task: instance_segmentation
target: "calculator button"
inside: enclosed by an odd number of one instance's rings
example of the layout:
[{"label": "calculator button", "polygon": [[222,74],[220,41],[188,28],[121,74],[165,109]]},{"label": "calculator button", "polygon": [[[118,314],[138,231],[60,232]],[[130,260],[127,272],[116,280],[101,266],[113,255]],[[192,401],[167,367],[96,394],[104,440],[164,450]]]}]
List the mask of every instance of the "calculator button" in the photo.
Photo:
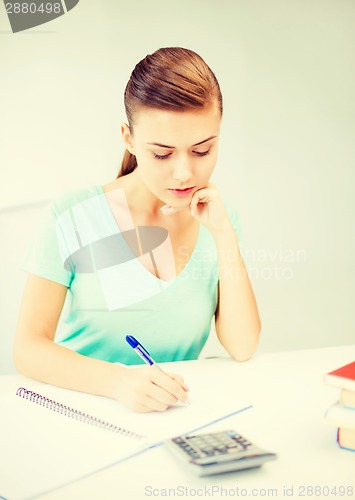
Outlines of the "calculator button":
[{"label": "calculator button", "polygon": [[173,441],[174,442],[178,444],[182,443],[184,441],[183,438],[179,437],[178,438],[174,438]]},{"label": "calculator button", "polygon": [[227,448],[238,448],[240,446],[239,443],[232,441],[233,442],[229,442],[227,445]]},{"label": "calculator button", "polygon": [[219,452],[224,452],[226,451],[226,447],[222,445],[221,446],[217,446],[216,445],[215,450]]}]

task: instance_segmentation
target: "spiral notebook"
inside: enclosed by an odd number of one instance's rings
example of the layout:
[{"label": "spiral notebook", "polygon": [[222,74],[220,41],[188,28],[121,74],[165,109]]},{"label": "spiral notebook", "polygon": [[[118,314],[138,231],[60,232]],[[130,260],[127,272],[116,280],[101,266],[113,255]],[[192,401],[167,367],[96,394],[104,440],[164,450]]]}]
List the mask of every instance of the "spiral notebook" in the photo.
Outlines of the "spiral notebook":
[{"label": "spiral notebook", "polygon": [[[217,420],[251,407],[229,395],[227,380],[217,365],[211,372],[211,361],[209,362],[186,362],[181,372],[189,382],[191,406],[177,405],[164,412],[134,413],[113,400],[43,384],[27,379],[25,384],[0,398],[0,496],[8,500],[29,500],[127,459],[132,459],[135,455],[161,443],[163,439],[197,430]],[[221,395],[220,383],[224,378],[224,391]],[[217,388],[215,381],[217,372],[219,383]],[[224,367],[230,364],[224,360]]]}]

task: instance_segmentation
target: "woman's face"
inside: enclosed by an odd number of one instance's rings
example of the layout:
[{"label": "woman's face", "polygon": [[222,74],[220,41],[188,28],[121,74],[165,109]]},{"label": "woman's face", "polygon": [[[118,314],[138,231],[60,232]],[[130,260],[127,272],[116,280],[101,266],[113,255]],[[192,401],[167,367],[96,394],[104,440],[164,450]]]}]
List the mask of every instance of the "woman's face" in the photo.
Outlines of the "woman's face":
[{"label": "woman's face", "polygon": [[192,110],[181,112],[161,110],[152,108],[143,108],[136,114],[133,133],[126,125],[126,137],[124,136],[128,150],[137,157],[137,170],[143,183],[154,196],[168,205],[176,207],[184,207],[189,205],[194,192],[206,186],[216,164],[218,148],[218,138],[221,118],[217,105],[201,110]]}]

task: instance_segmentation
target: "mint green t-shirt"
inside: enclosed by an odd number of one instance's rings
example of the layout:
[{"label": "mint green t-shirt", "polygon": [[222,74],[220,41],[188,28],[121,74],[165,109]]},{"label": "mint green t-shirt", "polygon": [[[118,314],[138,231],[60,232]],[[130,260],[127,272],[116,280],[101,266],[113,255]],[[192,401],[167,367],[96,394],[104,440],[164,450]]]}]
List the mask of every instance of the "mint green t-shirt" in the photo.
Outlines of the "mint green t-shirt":
[{"label": "mint green t-shirt", "polygon": [[[70,192],[51,203],[46,219],[26,256],[22,268],[31,273],[64,285],[68,288],[67,297],[55,338],[55,342],[79,353],[93,358],[130,365],[142,362],[125,340],[125,335],[133,335],[143,344],[157,362],[197,359],[208,337],[212,319],[216,310],[219,278],[216,247],[212,235],[206,227],[200,224],[197,242],[191,256],[182,271],[171,281],[163,281],[147,270],[126,244],[103,190],[99,185],[87,189]],[[231,222],[239,237],[240,227],[237,212],[225,203]],[[154,257],[155,248],[150,248],[154,242],[159,246],[159,237],[149,241],[147,251]]]}]

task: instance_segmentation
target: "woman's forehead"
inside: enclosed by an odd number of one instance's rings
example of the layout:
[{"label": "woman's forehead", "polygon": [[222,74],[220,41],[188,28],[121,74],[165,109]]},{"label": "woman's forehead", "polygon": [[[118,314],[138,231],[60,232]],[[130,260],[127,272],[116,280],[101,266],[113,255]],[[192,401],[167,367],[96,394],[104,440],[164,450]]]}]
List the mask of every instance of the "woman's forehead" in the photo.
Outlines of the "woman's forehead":
[{"label": "woman's forehead", "polygon": [[178,143],[194,145],[213,137],[218,136],[221,118],[217,109],[210,107],[196,110],[177,111],[163,110],[152,108],[144,108],[138,112],[134,125],[134,134],[138,139],[148,143],[157,143],[173,147],[178,147]]}]

